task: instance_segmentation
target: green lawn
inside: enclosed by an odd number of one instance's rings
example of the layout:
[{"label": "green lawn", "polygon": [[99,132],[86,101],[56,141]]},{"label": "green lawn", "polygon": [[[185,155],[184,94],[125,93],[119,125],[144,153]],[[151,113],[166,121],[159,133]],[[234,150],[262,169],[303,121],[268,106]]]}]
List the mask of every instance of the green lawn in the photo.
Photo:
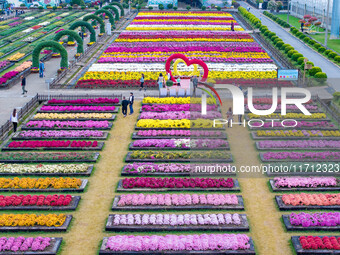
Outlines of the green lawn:
[{"label": "green lawn", "polygon": [[[335,51],[340,54],[340,39],[336,39],[330,40],[328,39],[327,46],[331,49]],[[289,23],[299,29],[300,29],[300,23],[298,22],[300,19],[296,17],[290,15],[289,19]],[[324,42],[325,37],[324,33],[319,34],[309,35],[313,38],[323,44]],[[279,14],[275,16],[277,16],[285,21],[287,21],[287,14]],[[325,30],[322,28],[320,28],[319,32],[323,32]],[[327,37],[329,38],[329,36]]]}]

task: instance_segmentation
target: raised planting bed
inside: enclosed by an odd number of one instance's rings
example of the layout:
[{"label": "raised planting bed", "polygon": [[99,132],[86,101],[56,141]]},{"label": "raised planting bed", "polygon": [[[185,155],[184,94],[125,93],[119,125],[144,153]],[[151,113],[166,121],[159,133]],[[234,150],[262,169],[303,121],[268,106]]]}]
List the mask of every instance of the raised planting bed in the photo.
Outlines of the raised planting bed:
[{"label": "raised planting bed", "polygon": [[259,142],[255,142],[256,149],[260,151],[283,151],[287,150],[302,151],[319,151],[332,150],[332,151],[336,150],[336,151],[340,150],[340,148],[330,147],[318,147],[320,148],[308,147],[304,148],[298,147],[291,147],[273,148],[261,148],[259,144]]},{"label": "raised planting bed", "polygon": [[94,147],[91,146],[87,147],[70,147],[72,146],[64,147],[35,147],[37,148],[31,147],[18,147],[20,148],[13,147],[9,147],[7,146],[11,143],[9,142],[0,150],[5,151],[49,151],[56,151],[54,150],[61,151],[88,151],[93,150],[97,151],[97,150],[101,151],[103,149],[104,143],[105,142],[98,142],[98,146]]},{"label": "raised planting bed", "polygon": [[[182,129],[186,129],[182,127],[181,127],[175,128],[177,127],[168,128],[158,127],[160,128],[146,127],[148,128],[141,127],[137,127],[137,125],[135,125],[135,130],[147,130],[151,129],[156,130],[165,130]],[[223,128],[212,128],[214,127],[208,128],[198,128],[192,127],[187,129],[188,130],[203,130],[220,131],[225,131],[225,130],[224,126]]]},{"label": "raised planting bed", "polygon": [[233,187],[229,188],[228,187],[210,188],[162,188],[134,188],[124,189],[122,184],[122,180],[119,180],[117,188],[117,192],[147,192],[152,191],[156,192],[183,191],[203,191],[201,192],[210,191],[232,191],[236,192],[240,191],[240,188],[239,183],[237,179],[233,179],[233,183],[234,183]]},{"label": "raised planting bed", "polygon": [[325,206],[315,205],[298,205],[296,206],[292,205],[288,205],[284,204],[282,200],[282,196],[275,196],[275,199],[278,206],[281,211],[298,210],[340,210],[340,205],[329,205]]},{"label": "raised planting bed", "polygon": [[104,237],[100,248],[99,255],[115,254],[116,255],[131,255],[135,254],[152,255],[188,255],[192,254],[199,255],[220,255],[233,254],[252,255],[256,255],[255,251],[254,244],[251,238],[249,240],[250,248],[246,250],[209,250],[199,251],[195,250],[187,251],[173,251],[175,250],[167,251],[113,251],[109,249],[106,248],[108,240],[108,237]]},{"label": "raised planting bed", "polygon": [[103,132],[103,136],[101,137],[20,137],[20,132],[18,132],[14,134],[11,139],[14,140],[107,140],[109,132]]},{"label": "raised planting bed", "polygon": [[228,163],[233,162],[232,154],[231,156],[230,154],[230,158],[226,159],[220,158],[222,159],[207,159],[209,158],[203,159],[198,159],[200,158],[194,159],[190,158],[184,159],[185,158],[173,159],[156,159],[158,158],[152,159],[135,159],[131,158],[131,156],[132,152],[128,152],[128,153],[125,159],[125,162],[129,163],[132,162],[182,162],[180,163],[187,162],[187,163],[194,162],[215,162]]},{"label": "raised planting bed", "polygon": [[57,106],[63,106],[67,105],[78,106],[121,106],[121,103],[112,104],[108,103],[95,103],[81,104],[65,103],[50,103],[46,102],[42,105]]},{"label": "raised planting bed", "polygon": [[79,196],[72,196],[72,200],[70,204],[66,206],[49,206],[45,205],[41,206],[36,205],[30,206],[10,206],[0,207],[0,211],[9,210],[21,210],[25,211],[34,210],[46,210],[50,211],[54,210],[59,211],[65,210],[69,211],[73,210],[72,211],[76,210],[79,204],[81,197]]},{"label": "raised planting bed", "polygon": [[115,110],[111,111],[48,111],[38,110],[37,113],[118,113],[119,111],[119,107],[116,107]]},{"label": "raised planting bed", "polygon": [[119,203],[120,196],[115,196],[112,208],[113,211],[138,210],[136,211],[143,210],[166,210],[164,211],[171,210],[244,210],[244,204],[243,199],[241,195],[237,195],[238,200],[238,204],[236,205],[216,205],[218,206],[210,205],[198,205],[168,206],[153,205],[129,206],[118,206],[118,201]]},{"label": "raised planting bed", "polygon": [[[325,121],[329,122],[332,120],[327,117],[325,118],[318,118],[320,119],[312,118],[294,118],[294,120],[299,121]],[[245,119],[246,121],[253,120],[262,120],[264,121],[270,119],[279,119],[275,117],[273,117],[270,118],[261,116],[258,118],[254,118],[250,119],[248,115],[245,115]],[[287,120],[292,118],[284,118],[280,119],[280,121],[287,119]]]},{"label": "raised planting bed", "polygon": [[307,227],[299,226],[292,225],[289,219],[289,215],[282,215],[283,222],[288,232],[289,231],[332,231],[337,232],[340,230],[340,226],[311,226]]},{"label": "raised planting bed", "polygon": [[273,192],[285,192],[302,191],[340,191],[340,186],[330,187],[301,187],[295,188],[297,187],[279,188],[275,187],[273,178],[272,180],[271,178],[269,181],[271,188]]},{"label": "raised planting bed", "polygon": [[[114,121],[116,117],[116,115],[114,115],[110,118],[102,118],[98,119],[92,118],[75,118],[67,119],[67,121],[78,121],[95,120],[99,120],[103,121],[105,120],[110,121]],[[47,119],[50,121],[61,121],[66,119]],[[32,120],[47,120],[45,119],[33,119],[35,118],[31,119]]]},{"label": "raised planting bed", "polygon": [[273,162],[277,163],[280,162],[284,163],[293,162],[328,162],[340,162],[340,159],[321,159],[313,160],[304,158],[300,159],[286,159],[282,160],[278,159],[264,159],[263,155],[263,151],[262,153],[261,151],[259,155],[262,162]]},{"label": "raised planting bed", "polygon": [[204,136],[200,137],[188,136],[141,136],[137,135],[137,132],[134,132],[132,135],[132,139],[181,139],[185,138],[198,139],[203,139],[201,138],[208,139],[227,139],[227,134],[223,132],[221,136]]},{"label": "raised planting bed", "polygon": [[284,137],[280,136],[257,136],[256,132],[252,131],[251,134],[252,139],[257,140],[297,140],[295,139],[304,140],[330,140],[328,139],[335,140],[340,140],[340,137],[333,136],[331,137],[312,136],[308,137],[304,136],[303,137],[289,136]]},{"label": "raised planting bed", "polygon": [[[63,225],[59,227],[50,226],[52,227],[44,226],[9,226],[11,227],[4,226],[0,226],[0,231],[4,232],[15,231],[15,232],[20,231],[27,231],[31,232],[35,231],[54,232],[59,231],[66,232],[71,222],[73,216],[71,215],[66,215],[66,219]],[[13,254],[11,253],[5,253],[8,254]],[[34,254],[36,253],[31,253]]]},{"label": "raised planting bed", "polygon": [[103,128],[103,127],[94,128],[82,127],[50,127],[27,127],[25,126],[21,127],[21,130],[111,130],[113,126],[113,123],[109,123],[108,127]]},{"label": "raised planting bed", "polygon": [[[299,236],[292,236],[291,239],[294,249],[297,255],[331,255],[340,254],[340,250],[336,250],[318,249],[315,250],[311,249],[303,249],[299,239],[301,237]],[[318,236],[321,238],[324,236]]]},{"label": "raised planting bed", "polygon": [[191,148],[181,148],[163,147],[135,147],[134,148],[133,143],[132,141],[129,145],[129,150],[202,150],[206,149],[213,150],[230,150],[229,143],[227,147],[209,148],[195,148],[197,147]]},{"label": "raised planting bed", "polygon": [[114,214],[110,214],[107,221],[105,229],[107,231],[117,231],[140,232],[163,231],[249,231],[249,224],[247,218],[245,214],[240,214],[241,224],[237,225],[236,224],[232,224],[206,225],[208,224],[202,225],[181,225],[177,226],[165,225],[159,225],[155,224],[149,225],[113,225]]},{"label": "raised planting bed", "polygon": [[272,164],[266,165],[270,171],[265,172],[269,177],[275,176],[340,176],[340,164],[335,162],[319,163],[310,163],[308,162],[304,163],[294,162],[290,162],[292,163]]},{"label": "raised planting bed", "polygon": [[30,248],[26,251],[20,251],[20,250],[16,252],[10,251],[0,251],[0,255],[57,255],[58,252],[62,242],[62,238],[58,237],[54,238],[55,237],[51,237],[50,240],[50,245],[47,247],[42,251],[36,250],[38,251],[32,251]]},{"label": "raised planting bed", "polygon": [[54,188],[40,189],[34,188],[36,189],[24,189],[16,188],[18,189],[12,188],[0,188],[0,192],[83,192],[86,187],[88,180],[86,179],[82,179],[82,183],[80,187],[76,189],[72,188],[66,188],[56,189]]}]

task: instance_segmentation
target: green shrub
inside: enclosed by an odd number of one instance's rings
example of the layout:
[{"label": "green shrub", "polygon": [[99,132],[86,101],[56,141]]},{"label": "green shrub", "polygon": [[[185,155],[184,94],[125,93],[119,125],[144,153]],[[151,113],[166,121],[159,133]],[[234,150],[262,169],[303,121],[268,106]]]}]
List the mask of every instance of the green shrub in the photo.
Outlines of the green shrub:
[{"label": "green shrub", "polygon": [[326,50],[325,49],[324,54],[328,56],[330,52],[333,52],[330,50]]},{"label": "green shrub", "polygon": [[310,41],[310,38],[306,37],[302,40],[307,43]]},{"label": "green shrub", "polygon": [[57,6],[53,6],[52,9],[55,11],[57,8]]},{"label": "green shrub", "polygon": [[340,63],[340,56],[338,55],[334,57],[334,60],[339,63]]},{"label": "green shrub", "polygon": [[297,63],[300,65],[303,64],[305,59],[308,59],[304,57],[300,57],[297,59]]},{"label": "green shrub", "polygon": [[271,38],[277,34],[273,32],[269,32],[268,37]]},{"label": "green shrub", "polygon": [[[72,10],[72,6],[69,6],[68,9],[70,12]],[[95,9],[97,7],[99,10],[99,7],[96,6]]]},{"label": "green shrub", "polygon": [[335,52],[331,51],[328,55],[328,56],[330,59],[334,59],[337,55]]},{"label": "green shrub", "polygon": [[314,43],[314,48],[317,49],[318,49],[322,46],[318,43],[316,43],[315,45]]},{"label": "green shrub", "polygon": [[314,76],[315,78],[320,79],[327,79],[327,74],[323,72],[317,72]]},{"label": "green shrub", "polygon": [[302,34],[303,36],[303,33],[299,31],[296,33],[297,38],[298,36],[299,38]]},{"label": "green shrub", "polygon": [[279,37],[275,35],[276,36],[274,36],[270,39],[273,41],[278,38],[279,38]]},{"label": "green shrub", "polygon": [[273,40],[273,41],[275,45],[278,41],[282,41],[281,38],[277,38]]},{"label": "green shrub", "polygon": [[191,8],[191,6],[187,6],[186,9],[189,11]]},{"label": "green shrub", "polygon": [[313,68],[309,70],[309,75],[314,76],[316,73],[321,72],[322,72],[322,69],[320,67],[314,66],[315,67],[311,67]]},{"label": "green shrub", "polygon": [[175,7],[172,8],[174,9],[175,11],[179,8],[175,6]]},{"label": "green shrub", "polygon": [[173,8],[173,4],[168,4],[167,7],[168,9],[172,9]]},{"label": "green shrub", "polygon": [[269,35],[270,31],[268,30],[267,30],[264,32],[264,36],[268,37],[267,36]]},{"label": "green shrub", "polygon": [[163,4],[159,4],[158,7],[161,11],[162,10],[164,9],[164,5]]},{"label": "green shrub", "polygon": [[204,12],[206,10],[206,6],[202,6],[201,8]]},{"label": "green shrub", "polygon": [[81,6],[81,10],[85,10],[87,8],[85,6]]},{"label": "green shrub", "polygon": [[319,53],[322,53],[326,50],[325,47],[319,47],[318,50]]},{"label": "green shrub", "polygon": [[307,61],[306,64],[311,65],[314,67],[314,63],[310,61]]},{"label": "green shrub", "polygon": [[303,54],[299,53],[295,53],[291,56],[292,60],[297,61],[298,58],[303,57]]},{"label": "green shrub", "polygon": [[308,38],[306,35],[302,34],[298,37],[302,40],[305,38]]},{"label": "green shrub", "polygon": [[151,6],[149,6],[148,9],[151,10],[154,8]]},{"label": "green shrub", "polygon": [[310,39],[308,43],[312,46],[314,46],[316,43],[316,41],[312,39]]},{"label": "green shrub", "polygon": [[217,9],[219,11],[221,11],[221,7],[218,6]]},{"label": "green shrub", "polygon": [[283,47],[281,46],[285,43],[282,41],[278,41],[276,44],[276,46],[280,49]]},{"label": "green shrub", "polygon": [[287,54],[290,50],[294,50],[294,47],[290,46],[288,46],[284,49]]},{"label": "green shrub", "polygon": [[291,58],[293,54],[298,53],[298,51],[294,50],[290,50],[290,52],[289,50],[287,54],[288,56],[289,57]]}]

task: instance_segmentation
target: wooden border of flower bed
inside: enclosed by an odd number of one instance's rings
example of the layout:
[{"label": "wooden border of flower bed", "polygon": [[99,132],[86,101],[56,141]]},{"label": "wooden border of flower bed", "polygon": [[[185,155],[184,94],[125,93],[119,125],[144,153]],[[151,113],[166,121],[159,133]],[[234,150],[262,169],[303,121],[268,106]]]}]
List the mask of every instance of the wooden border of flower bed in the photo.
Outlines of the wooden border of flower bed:
[{"label": "wooden border of flower bed", "polygon": [[88,180],[86,179],[82,179],[82,182],[80,187],[76,189],[72,188],[65,188],[57,189],[53,188],[41,189],[36,188],[32,189],[27,189],[29,188],[24,189],[20,189],[4,188],[0,188],[0,192],[83,192],[86,187],[87,183],[88,185]]},{"label": "wooden border of flower bed", "polygon": [[[294,249],[297,255],[318,255],[323,254],[325,255],[340,254],[340,250],[322,250],[320,249],[316,250],[308,249],[303,249],[301,244],[299,240],[300,236],[292,236],[291,239]],[[319,236],[321,238],[325,236]],[[338,237],[340,236],[335,236]]]},{"label": "wooden border of flower bed", "polygon": [[154,188],[156,189],[150,188],[138,188],[124,189],[122,184],[122,180],[119,180],[116,191],[119,192],[153,192],[151,191],[158,192],[163,192],[180,191],[178,192],[185,191],[228,191],[239,192],[240,188],[239,183],[237,179],[233,179],[234,184],[232,188],[223,187],[215,188],[190,188],[192,187],[184,188],[186,187],[180,188]]},{"label": "wooden border of flower bed", "polygon": [[252,255],[256,255],[253,241],[251,237],[249,237],[249,239],[250,249],[246,250],[210,250],[198,251],[194,250],[188,251],[138,251],[113,251],[105,248],[108,241],[108,237],[104,237],[100,248],[99,255],[106,255],[110,254],[121,255],[135,255],[139,254],[146,255],[188,255],[192,254],[199,255],[220,255],[233,254]]},{"label": "wooden border of flower bed", "polygon": [[185,159],[132,159],[131,156],[132,152],[128,152],[125,158],[125,162],[127,163],[140,162],[160,162],[164,163],[169,162],[175,162],[186,163],[197,162],[204,163],[202,162],[213,163],[232,163],[233,161],[232,155],[230,153],[230,158],[228,159],[189,159],[191,158]]},{"label": "wooden border of flower bed", "polygon": [[60,211],[64,210],[69,211],[74,211],[78,207],[81,197],[82,196],[72,196],[72,200],[70,204],[66,206],[49,206],[45,205],[41,206],[36,205],[30,206],[10,206],[0,207],[0,211],[11,210],[22,210],[26,211],[33,210],[41,210],[56,211]]},{"label": "wooden border of flower bed", "polygon": [[[275,187],[273,178],[272,180],[271,178],[269,181],[269,183],[273,192],[285,192],[302,191],[340,191],[340,186],[332,187],[314,187],[316,188],[308,187],[299,187],[297,188],[293,187],[283,188],[279,188]],[[339,180],[338,180],[337,181],[339,184],[340,182]]]},{"label": "wooden border of flower bed", "polygon": [[57,173],[59,172],[51,173],[37,173],[31,172],[33,173],[22,173],[18,172],[10,173],[5,172],[7,173],[0,172],[0,176],[22,176],[59,176],[57,177],[64,176],[91,176],[94,166],[93,164],[89,165],[86,171],[84,172],[72,172],[66,173],[68,172],[62,173]]},{"label": "wooden border of flower bed", "polygon": [[330,147],[315,148],[311,147],[307,148],[294,147],[290,147],[272,148],[260,148],[259,146],[259,142],[255,142],[255,146],[257,150],[262,151],[292,151],[290,150],[299,151],[325,151],[329,150],[336,151],[340,150],[340,147],[336,148]]},{"label": "wooden border of flower bed", "polygon": [[66,147],[41,147],[35,148],[31,147],[17,148],[11,148],[7,146],[11,143],[9,142],[0,150],[5,151],[90,151],[95,150],[95,151],[99,150],[100,152],[103,148],[104,144],[104,142],[98,142],[98,146],[96,147],[91,147],[93,146],[87,147],[70,147],[72,146]]},{"label": "wooden border of flower bed", "polygon": [[132,139],[136,140],[141,139],[187,139],[185,138],[190,139],[188,138],[193,139],[228,139],[227,134],[223,132],[222,131],[222,136],[219,137],[215,136],[202,136],[198,137],[190,136],[141,136],[137,135],[137,132],[134,132],[132,135]]},{"label": "wooden border of flower bed", "polygon": [[108,124],[109,124],[107,128],[92,128],[82,127],[84,128],[78,127],[63,127],[59,128],[53,127],[54,128],[44,127],[40,127],[42,128],[36,127],[27,127],[25,126],[21,127],[21,130],[58,130],[56,131],[63,130],[111,130],[113,126],[113,123],[109,122]]},{"label": "wooden border of flower bed", "polygon": [[276,195],[275,198],[277,204],[280,210],[280,211],[299,210],[340,210],[340,205],[331,205],[327,206],[315,205],[304,205],[298,206],[288,205],[284,204],[282,200],[282,196],[280,196]]},{"label": "wooden border of flower bed", "polygon": [[[46,111],[38,110],[37,113],[119,113],[119,107],[115,107],[115,110],[111,111]],[[98,106],[100,106],[99,104]]]},{"label": "wooden border of flower bed", "polygon": [[159,127],[155,128],[151,127],[143,128],[145,127],[137,127],[137,125],[135,125],[135,130],[151,130],[177,130],[175,129],[182,130],[180,129],[187,130],[195,130],[197,131],[202,130],[219,131],[225,131],[225,128],[212,128],[214,127],[206,128],[202,128],[192,127],[188,128],[178,127],[179,128],[173,127],[169,128],[163,127]]},{"label": "wooden border of flower bed", "polygon": [[[257,136],[256,131],[252,131],[251,134],[252,139],[255,140],[268,140],[266,139],[275,140],[298,140],[296,139],[305,140],[326,140],[330,139],[335,140],[340,140],[340,137],[323,137],[313,136],[309,137],[303,136],[305,137],[289,136],[284,137],[274,136]],[[328,131],[332,131],[334,130],[330,130]],[[265,131],[267,131],[266,129]],[[270,131],[269,129],[268,131]]]},{"label": "wooden border of flower bed", "polygon": [[114,121],[116,117],[116,115],[114,115],[110,118],[99,118],[101,119],[95,118],[80,118],[76,119],[78,118],[71,119],[73,118],[67,119],[43,119],[45,118],[41,119],[34,119],[35,114],[30,120],[33,121],[41,121],[45,120],[50,121],[86,121],[91,120],[95,121],[93,120],[106,121],[104,120],[110,121]]},{"label": "wooden border of flower bed", "polygon": [[72,215],[66,215],[66,219],[63,225],[59,227],[38,226],[9,226],[11,227],[0,226],[0,231],[5,232],[15,231],[13,232],[21,231],[30,231],[28,232],[38,231],[51,232],[55,231],[66,232],[70,224],[73,217]]},{"label": "wooden border of flower bed", "polygon": [[72,163],[76,162],[81,163],[93,163],[97,162],[98,159],[100,154],[97,151],[95,154],[94,152],[94,157],[91,159],[83,159],[79,160],[75,159],[70,159],[62,160],[64,159],[52,160],[13,160],[1,160],[0,158],[0,163],[13,163],[11,164],[18,163]]},{"label": "wooden border of flower bed", "polygon": [[304,162],[336,162],[340,162],[340,159],[332,159],[328,160],[322,159],[315,160],[307,159],[287,159],[283,160],[275,159],[264,159],[263,154],[263,152],[260,152],[259,155],[262,162],[269,162],[282,163],[299,162],[303,163]]},{"label": "wooden border of flower bed", "polygon": [[[80,104],[64,103],[58,103],[54,104],[48,103],[48,101],[43,104],[43,105],[54,106],[121,106],[121,101],[118,103],[113,104],[107,103],[96,103],[84,104]],[[95,94],[94,97],[95,99]],[[83,98],[86,99],[88,98]],[[75,100],[77,100],[76,98]]]},{"label": "wooden border of flower bed", "polygon": [[[164,104],[152,103],[148,103],[146,104],[142,103],[141,107],[139,112],[141,113],[142,112],[157,112],[155,111],[142,111],[142,107],[145,106],[162,105],[175,105],[173,104]],[[217,111],[221,113],[221,107],[218,105],[216,110],[212,110],[214,111]],[[201,110],[196,110],[198,111],[190,110],[190,109],[187,111],[192,112],[201,112]],[[197,105],[201,106],[200,103],[195,104],[189,103],[190,107],[192,105]],[[185,105],[183,104],[175,104],[178,105]],[[209,105],[216,105],[214,104],[206,104]],[[163,111],[156,111],[159,112],[165,112]]]},{"label": "wooden border of flower bed", "polygon": [[17,255],[55,255],[57,254],[62,242],[63,238],[59,237],[53,238],[55,237],[50,237],[50,246],[46,247],[46,249],[42,251],[33,251],[30,249],[24,252],[19,250],[20,251],[15,252],[11,251],[0,251],[0,255],[10,255],[8,254]]},{"label": "wooden border of flower bed", "polygon": [[120,195],[116,195],[114,198],[114,201],[111,209],[114,211],[136,210],[138,211],[141,210],[160,210],[164,211],[171,210],[244,210],[244,203],[243,198],[241,195],[237,195],[238,200],[238,204],[236,205],[227,205],[219,206],[221,205],[216,206],[212,205],[204,205],[176,206],[162,206],[154,205],[148,206],[150,205],[136,206],[118,206],[119,198],[120,200]]},{"label": "wooden border of flower bed", "polygon": [[[129,145],[129,150],[160,150],[164,151],[165,150],[187,150],[185,151],[192,150],[202,150],[206,149],[213,150],[230,150],[229,143],[227,147],[208,148],[195,148],[197,147],[191,148],[181,148],[175,147],[177,148],[169,147],[133,147],[133,143],[132,141]],[[182,137],[181,139],[183,139]]]},{"label": "wooden border of flower bed", "polygon": [[340,226],[313,226],[307,227],[299,226],[295,226],[291,224],[289,219],[289,215],[282,215],[283,222],[288,232],[289,231],[338,231],[340,230]]},{"label": "wooden border of flower bed", "polygon": [[20,137],[19,134],[20,132],[15,133],[12,137],[11,139],[14,140],[107,140],[109,132],[107,132],[103,131],[103,136],[101,137]]},{"label": "wooden border of flower bed", "polygon": [[210,225],[181,225],[177,226],[165,225],[158,225],[154,224],[146,225],[113,225],[114,214],[110,214],[106,224],[105,231],[122,231],[137,232],[160,231],[249,231],[249,224],[247,219],[246,214],[240,214],[241,224],[239,225],[232,224]]}]

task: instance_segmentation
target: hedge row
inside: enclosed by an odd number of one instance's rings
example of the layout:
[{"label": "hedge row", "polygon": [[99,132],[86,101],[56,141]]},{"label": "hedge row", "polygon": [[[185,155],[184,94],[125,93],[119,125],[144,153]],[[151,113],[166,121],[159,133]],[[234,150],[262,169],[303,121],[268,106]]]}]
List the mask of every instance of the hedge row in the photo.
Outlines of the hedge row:
[{"label": "hedge row", "polygon": [[307,36],[301,32],[295,27],[291,26],[286,22],[278,17],[266,11],[262,12],[270,18],[280,25],[285,28],[290,28],[291,33],[303,41],[307,44],[312,48],[313,48],[320,53],[324,53],[330,60],[333,60],[340,64],[340,55],[339,55],[335,52],[331,50],[325,50],[327,49],[313,39]]},{"label": "hedge row", "polygon": [[[244,17],[254,26],[259,29],[262,35],[272,41],[272,42],[277,49],[283,51],[285,55],[289,58],[294,61],[296,66],[304,71],[304,59],[307,59],[303,55],[296,50],[289,44],[285,44],[280,37],[279,37],[273,32],[269,30],[267,26],[262,25],[261,20],[256,17],[256,16],[249,12],[243,7],[238,8],[240,14]],[[308,71],[309,75],[318,78],[327,78],[326,73],[322,72],[321,68],[316,66],[311,62],[306,62],[314,67]]]}]

